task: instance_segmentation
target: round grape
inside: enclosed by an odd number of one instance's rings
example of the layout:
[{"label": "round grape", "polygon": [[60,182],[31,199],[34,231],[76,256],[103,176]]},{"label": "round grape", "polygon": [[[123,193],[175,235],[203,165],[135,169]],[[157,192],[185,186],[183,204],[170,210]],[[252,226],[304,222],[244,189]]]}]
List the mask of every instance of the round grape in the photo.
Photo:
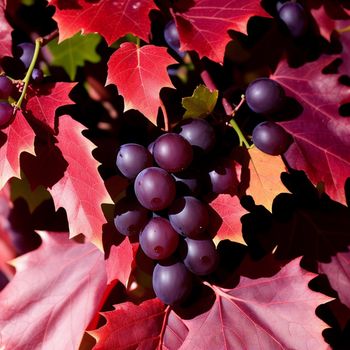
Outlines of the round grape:
[{"label": "round grape", "polygon": [[268,78],[259,78],[250,83],[246,90],[246,94],[245,95],[248,106],[255,112],[258,113],[267,114],[275,112],[280,109],[284,102],[285,98],[285,94],[283,88],[276,82]]},{"label": "round grape", "polygon": [[266,153],[272,155],[280,155],[286,152],[292,141],[291,137],[282,127],[275,123],[270,121],[266,121],[259,124],[254,128],[252,138],[254,144],[257,148]]},{"label": "round grape", "polygon": [[295,38],[300,37],[305,34],[308,25],[308,21],[306,13],[303,6],[301,4],[294,2],[286,2],[279,8],[278,15],[280,19],[284,22],[288,29],[291,35]]},{"label": "round grape", "polygon": [[156,211],[162,210],[166,208],[171,204],[175,197],[176,191],[175,181],[172,176],[162,169],[157,167],[150,167],[141,171],[138,175],[135,180],[134,187],[135,193],[138,200],[144,207],[151,210]]},{"label": "round grape", "polygon": [[210,183],[212,192],[218,194],[225,194],[223,193],[232,194],[236,194],[237,189],[238,185],[238,180],[236,171],[233,163],[229,160],[220,160],[209,173]]},{"label": "round grape", "polygon": [[0,102],[0,128],[5,127],[7,126],[14,116],[14,113],[13,115],[14,110],[12,106],[7,102]]},{"label": "round grape", "polygon": [[159,137],[155,142],[153,149],[153,155],[155,160],[160,167],[170,172],[175,172],[182,171],[188,167],[192,161],[193,157],[193,153],[192,148],[188,141],[181,136],[177,134],[173,133],[168,133]]},{"label": "round grape", "polygon": [[116,214],[114,219],[114,223],[117,230],[122,234],[128,236],[139,234],[143,228],[147,223],[149,219],[149,212],[147,209],[140,205],[138,201],[134,198],[129,197],[125,197],[119,201],[116,205]]},{"label": "round grape", "polygon": [[32,76],[31,77],[34,82],[38,83],[42,81],[44,77],[44,74],[42,70],[38,68],[34,68],[32,74]]},{"label": "round grape", "polygon": [[188,238],[185,239],[187,250],[184,260],[184,265],[193,273],[197,275],[206,275],[214,271],[217,265],[218,261],[218,254],[215,245],[212,240],[195,240]]},{"label": "round grape", "polygon": [[176,26],[175,21],[171,20],[166,25],[164,29],[164,38],[166,42],[180,57],[184,57],[185,56],[185,52],[181,51],[180,48],[181,44],[180,43],[179,34]]},{"label": "round grape", "polygon": [[142,170],[152,165],[152,156],[146,148],[141,145],[133,143],[129,143],[121,146],[116,159],[116,164],[121,173],[126,177],[130,179],[134,179]]},{"label": "round grape", "polygon": [[179,240],[179,236],[177,232],[173,229],[170,223],[167,219],[160,217],[153,217],[144,228],[140,234],[139,239],[141,247],[145,254],[152,259],[159,260],[167,258],[174,253],[177,247]]},{"label": "round grape", "polygon": [[4,76],[0,76],[0,99],[8,99],[8,97],[10,97],[13,91],[13,86],[12,82],[8,77]]},{"label": "round grape", "polygon": [[189,294],[192,288],[192,276],[185,266],[182,262],[177,262],[173,264],[157,264],[154,269],[152,279],[153,288],[156,295],[160,300],[166,304],[173,305],[182,302]]},{"label": "round grape", "polygon": [[188,119],[180,126],[180,130],[179,134],[185,138],[193,147],[197,148],[206,153],[214,147],[216,139],[215,132],[213,128],[206,120],[202,119]]},{"label": "round grape", "polygon": [[27,42],[25,42],[18,45],[17,46],[15,52],[15,57],[18,57],[20,60],[24,65],[26,69],[28,69],[30,65],[34,54],[35,48],[34,44]]},{"label": "round grape", "polygon": [[200,201],[194,197],[189,196],[185,196],[179,198],[174,201],[169,210],[169,220],[174,229],[180,234],[190,237],[197,237],[205,231],[208,225],[209,221],[209,216],[207,207]]}]

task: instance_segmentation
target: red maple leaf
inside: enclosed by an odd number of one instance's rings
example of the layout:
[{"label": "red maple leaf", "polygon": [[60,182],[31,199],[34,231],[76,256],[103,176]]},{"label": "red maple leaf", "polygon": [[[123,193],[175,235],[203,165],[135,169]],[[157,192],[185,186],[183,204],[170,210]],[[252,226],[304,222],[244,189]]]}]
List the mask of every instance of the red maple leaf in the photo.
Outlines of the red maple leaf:
[{"label": "red maple leaf", "polygon": [[21,111],[17,111],[14,121],[4,130],[0,132],[0,187],[1,189],[12,176],[20,177],[19,157],[22,152],[26,152],[34,154],[34,140],[35,136],[34,132]]},{"label": "red maple leaf", "polygon": [[68,116],[62,116],[59,122],[58,146],[62,154],[68,165],[63,177],[49,190],[53,198],[56,208],[62,207],[66,209],[70,232],[70,236],[73,237],[81,233],[96,244],[102,250],[102,226],[106,221],[101,207],[102,203],[112,203],[112,202],[97,169],[99,164],[93,157],[91,153],[95,146],[82,135],[83,126]]},{"label": "red maple leaf", "polygon": [[[126,286],[133,268],[133,264],[137,249],[138,249],[138,243],[131,243],[127,236],[119,245],[112,245],[108,258],[106,260],[106,267],[108,280],[108,284],[115,280],[119,280],[123,284]],[[119,234],[116,231],[115,234]],[[120,262],[117,265],[116,262]]]},{"label": "red maple leaf", "polygon": [[157,8],[152,0],[140,0],[136,1],[126,0],[105,0],[91,2],[86,0],[71,1],[53,0],[50,3],[56,7],[56,11],[54,17],[58,24],[60,41],[67,39],[80,31],[87,33],[97,32],[105,38],[109,45],[124,35],[131,33],[146,41],[149,41],[150,25],[150,21],[148,15],[151,10]]},{"label": "red maple leaf", "polygon": [[0,0],[0,53],[0,57],[7,56],[11,56],[12,52],[12,40],[11,33],[13,29],[12,28],[7,21],[5,14],[6,4],[6,0]]},{"label": "red maple leaf", "polygon": [[175,17],[180,37],[182,51],[195,50],[201,57],[206,56],[211,59],[218,62],[222,62],[224,55],[226,44],[231,40],[227,32],[230,29],[238,31],[246,34],[248,20],[253,16],[269,16],[260,5],[260,1],[254,0],[195,0],[193,5],[186,12],[176,13]]},{"label": "red maple leaf", "polygon": [[107,84],[112,83],[116,85],[121,95],[123,95],[125,103],[125,109],[137,109],[147,117],[152,123],[156,124],[158,109],[161,103],[159,95],[161,88],[166,87],[173,87],[166,70],[167,66],[177,62],[167,53],[165,48],[150,45],[139,47],[132,43],[124,43],[111,57],[108,63],[108,73]]},{"label": "red maple leaf", "polygon": [[318,305],[332,299],[319,293],[315,293],[308,288],[308,283],[315,275],[307,272],[299,266],[300,259],[296,259],[281,269],[278,273],[271,277],[252,279],[242,276],[239,283],[234,289],[226,289],[208,284],[214,293],[214,302],[199,314],[182,318],[170,308],[166,309],[157,299],[149,300],[137,306],[129,302],[117,305],[114,311],[104,313],[108,324],[90,333],[98,340],[95,349],[130,348],[137,344],[142,344],[143,348],[156,348],[157,344],[160,348],[173,349],[253,349],[259,348],[268,349],[327,349],[329,345],[324,342],[321,332],[327,325],[315,315],[315,310]]},{"label": "red maple leaf", "polygon": [[350,88],[338,83],[338,75],[322,75],[322,69],[333,61],[334,57],[324,56],[314,62],[306,64],[299,68],[295,69],[289,67],[286,61],[282,61],[272,77],[282,85],[287,95],[296,99],[302,106],[302,113],[294,119],[280,123],[294,138],[294,142],[290,147],[285,156],[291,167],[300,170],[304,170],[314,183],[324,182],[325,191],[334,199],[344,202],[344,183],[350,172],[350,155],[348,151],[350,144],[350,119],[341,117],[338,112],[339,106],[349,100]]},{"label": "red maple leaf", "polygon": [[70,104],[72,102],[68,96],[70,92],[75,85],[75,83],[58,82],[54,84],[41,84],[39,91],[31,91],[29,95],[28,101],[25,107],[27,111],[30,111],[33,116],[40,121],[46,125],[53,131],[55,127],[55,113],[57,108],[61,106]]},{"label": "red maple leaf", "polygon": [[323,6],[322,6],[317,9],[312,9],[311,12],[317,23],[319,27],[320,33],[323,36],[328,40],[330,40],[331,36],[332,33],[336,26],[336,21],[328,16]]},{"label": "red maple leaf", "polygon": [[331,261],[328,263],[318,263],[318,269],[319,273],[326,274],[333,289],[337,291],[341,302],[350,308],[350,297],[349,293],[350,283],[350,257],[349,246],[348,251],[344,252],[340,252],[335,255],[331,257]]},{"label": "red maple leaf", "polygon": [[61,349],[78,348],[84,332],[90,321],[97,311],[106,285],[106,276],[103,255],[95,246],[89,243],[80,244],[68,239],[68,235],[64,233],[51,233],[41,232],[42,244],[38,249],[16,259],[13,263],[17,271],[13,279],[0,294],[0,306],[2,311],[0,317],[0,326],[1,332],[0,343],[2,347],[15,350],[47,348],[52,349],[57,348]]}]

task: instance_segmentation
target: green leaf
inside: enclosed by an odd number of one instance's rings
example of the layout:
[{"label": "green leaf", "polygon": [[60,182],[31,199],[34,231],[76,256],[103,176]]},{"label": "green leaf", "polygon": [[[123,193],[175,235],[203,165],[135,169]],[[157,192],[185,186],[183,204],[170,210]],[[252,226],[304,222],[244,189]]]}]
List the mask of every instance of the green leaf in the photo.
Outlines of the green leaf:
[{"label": "green leaf", "polygon": [[83,66],[85,61],[96,63],[100,61],[101,57],[97,54],[96,49],[101,40],[101,36],[97,34],[92,34],[82,35],[80,32],[71,37],[58,44],[58,39],[52,41],[47,45],[53,57],[51,65],[62,67],[68,74],[71,80],[74,80],[78,67]]},{"label": "green leaf", "polygon": [[215,107],[218,97],[218,90],[211,91],[207,87],[203,85],[199,85],[194,91],[193,95],[190,97],[186,97],[182,99],[182,104],[186,111],[183,118],[202,118],[206,116],[212,112]]}]

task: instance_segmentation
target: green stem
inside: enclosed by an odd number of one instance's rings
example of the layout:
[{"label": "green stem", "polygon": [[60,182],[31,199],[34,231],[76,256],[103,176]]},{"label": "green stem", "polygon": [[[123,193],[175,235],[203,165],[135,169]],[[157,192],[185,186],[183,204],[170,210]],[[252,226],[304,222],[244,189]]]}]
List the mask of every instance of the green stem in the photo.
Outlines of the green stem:
[{"label": "green stem", "polygon": [[42,43],[42,38],[37,38],[35,41],[35,47],[34,54],[32,60],[25,77],[24,76],[23,82],[24,84],[22,92],[20,97],[15,106],[15,109],[20,109],[23,101],[25,97],[26,93],[31,77],[34,68],[39,55],[40,50]]},{"label": "green stem", "polygon": [[239,140],[240,146],[246,145],[244,146],[249,149],[250,148],[252,147],[248,142],[242,132],[240,128],[234,119],[232,118],[229,122],[229,123],[233,129],[234,129],[237,134],[239,138]]},{"label": "green stem", "polygon": [[141,46],[141,42],[139,37],[137,35],[136,40],[136,44],[137,48],[140,48]]}]

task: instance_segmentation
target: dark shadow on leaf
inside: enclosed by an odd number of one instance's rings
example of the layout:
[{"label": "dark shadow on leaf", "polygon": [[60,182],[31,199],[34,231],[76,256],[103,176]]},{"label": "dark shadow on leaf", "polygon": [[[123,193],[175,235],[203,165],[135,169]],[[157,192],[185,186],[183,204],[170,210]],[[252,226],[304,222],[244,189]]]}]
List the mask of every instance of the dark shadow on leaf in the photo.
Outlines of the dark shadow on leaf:
[{"label": "dark shadow on leaf", "polygon": [[199,282],[200,281],[195,281],[191,294],[185,302],[177,306],[173,306],[173,311],[182,319],[189,320],[210,310],[214,303],[216,298],[214,291],[209,287]]},{"label": "dark shadow on leaf", "polygon": [[274,200],[272,209],[274,221],[278,234],[276,238],[278,246],[276,252],[276,256],[282,259],[292,259],[298,256],[304,256],[303,261],[303,265],[314,271],[316,261],[325,262],[329,262],[332,256],[339,252],[346,252],[350,243],[350,212],[349,208],[339,203],[332,200],[325,194],[319,194],[317,190],[311,183],[306,176],[304,172],[292,170],[290,173],[282,173],[281,177],[282,181],[292,194],[280,194]]},{"label": "dark shadow on leaf", "polygon": [[67,161],[64,158],[59,148],[54,144],[49,141],[37,138],[35,140],[35,147],[36,157],[28,153],[22,153],[21,158],[21,163],[22,169],[26,175],[33,189],[41,185],[47,188],[51,188],[63,177],[68,165]]}]

